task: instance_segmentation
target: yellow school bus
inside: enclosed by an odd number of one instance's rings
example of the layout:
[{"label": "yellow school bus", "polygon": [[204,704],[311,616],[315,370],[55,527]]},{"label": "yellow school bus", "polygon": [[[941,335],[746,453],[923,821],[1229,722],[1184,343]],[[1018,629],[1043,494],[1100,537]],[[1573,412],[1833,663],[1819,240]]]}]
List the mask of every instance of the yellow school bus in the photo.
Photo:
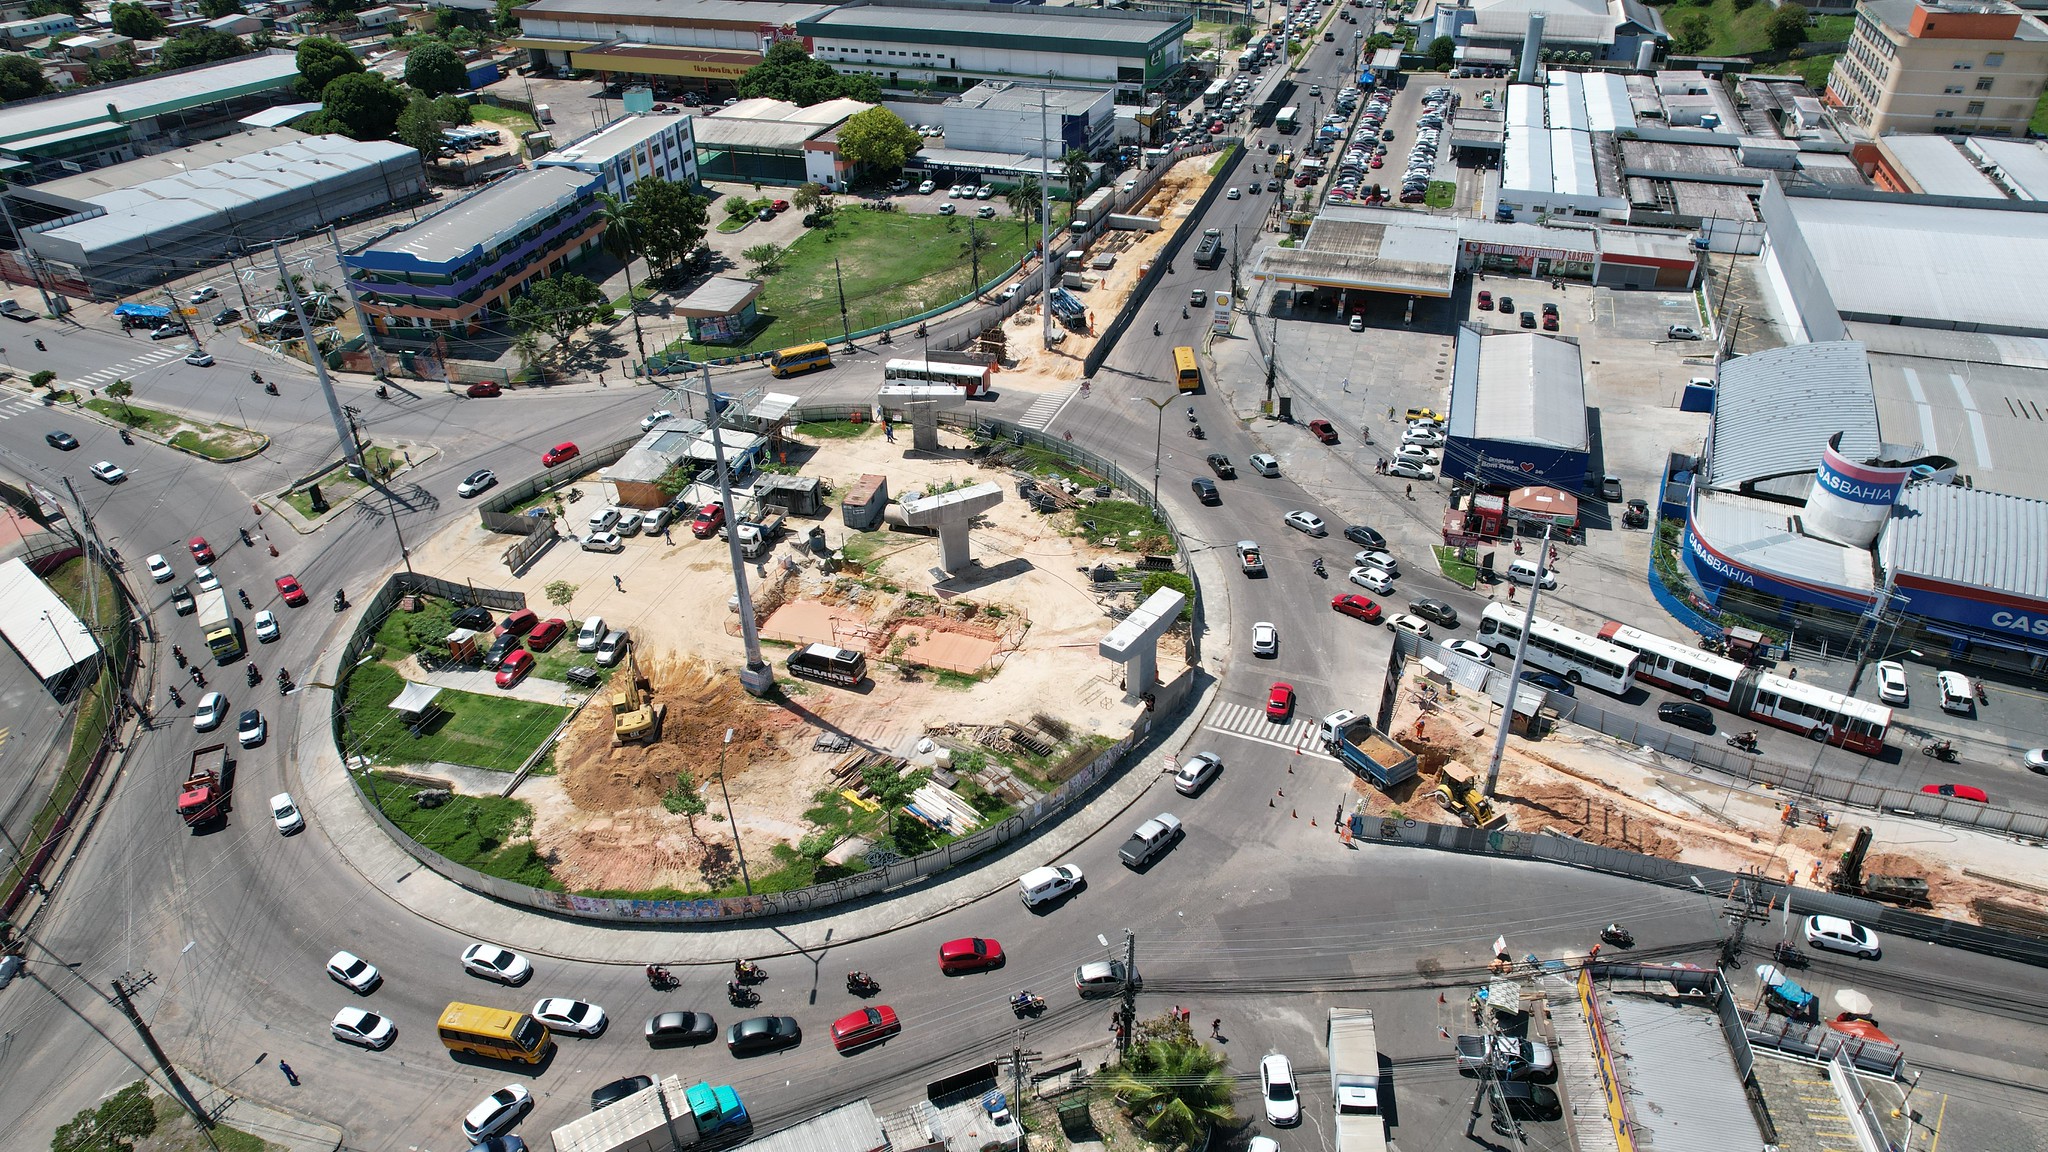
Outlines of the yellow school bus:
[{"label": "yellow school bus", "polygon": [[1177,346],[1173,352],[1178,390],[1183,393],[1197,392],[1201,385],[1201,377],[1198,363],[1194,349],[1187,346]]},{"label": "yellow school bus", "polygon": [[773,351],[769,357],[771,375],[780,378],[833,365],[827,344],[821,343],[811,343]]},{"label": "yellow school bus", "polygon": [[528,1013],[451,1001],[438,1021],[439,1036],[448,1050],[498,1059],[537,1063],[546,1055],[551,1042],[549,1030]]}]

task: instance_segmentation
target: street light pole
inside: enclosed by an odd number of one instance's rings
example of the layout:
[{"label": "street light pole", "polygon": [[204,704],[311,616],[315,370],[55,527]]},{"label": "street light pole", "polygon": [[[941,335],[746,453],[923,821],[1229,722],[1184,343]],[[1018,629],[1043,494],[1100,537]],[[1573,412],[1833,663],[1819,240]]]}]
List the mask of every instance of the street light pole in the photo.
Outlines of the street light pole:
[{"label": "street light pole", "polygon": [[1163,415],[1165,408],[1174,403],[1174,398],[1159,401],[1143,396],[1135,397],[1155,407],[1157,414],[1155,437],[1155,449],[1154,472],[1152,490],[1152,502],[1156,510],[1159,503],[1159,488],[1163,450]]},{"label": "street light pole", "polygon": [[750,876],[746,865],[740,833],[734,816],[726,783],[726,755],[733,738],[734,730],[728,727],[720,750],[719,773],[718,777],[724,802],[734,839],[736,854],[742,872],[743,882],[748,897],[752,895]]}]

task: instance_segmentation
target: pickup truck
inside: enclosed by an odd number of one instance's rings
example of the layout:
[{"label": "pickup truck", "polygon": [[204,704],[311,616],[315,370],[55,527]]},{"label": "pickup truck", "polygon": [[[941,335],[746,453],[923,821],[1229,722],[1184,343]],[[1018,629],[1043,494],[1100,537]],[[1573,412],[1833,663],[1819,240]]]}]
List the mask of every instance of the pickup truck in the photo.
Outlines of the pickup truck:
[{"label": "pickup truck", "polygon": [[1259,547],[1254,540],[1239,540],[1236,545],[1244,573],[1250,576],[1261,576],[1266,573]]},{"label": "pickup truck", "polygon": [[1171,813],[1161,813],[1138,827],[1118,852],[1120,859],[1128,868],[1141,868],[1168,850],[1185,833],[1181,821]]},{"label": "pickup truck", "polygon": [[172,599],[175,614],[180,616],[189,615],[196,611],[196,601],[188,585],[179,585],[173,590]]},{"label": "pickup truck", "polygon": [[17,321],[29,322],[37,319],[37,314],[20,306],[16,300],[10,299],[0,300],[0,314]]},{"label": "pickup truck", "polygon": [[1503,1080],[1550,1080],[1556,1075],[1556,1068],[1551,1050],[1540,1041],[1493,1035],[1459,1035],[1457,1039],[1456,1066],[1460,1072],[1476,1074],[1490,1065],[1495,1076]]}]

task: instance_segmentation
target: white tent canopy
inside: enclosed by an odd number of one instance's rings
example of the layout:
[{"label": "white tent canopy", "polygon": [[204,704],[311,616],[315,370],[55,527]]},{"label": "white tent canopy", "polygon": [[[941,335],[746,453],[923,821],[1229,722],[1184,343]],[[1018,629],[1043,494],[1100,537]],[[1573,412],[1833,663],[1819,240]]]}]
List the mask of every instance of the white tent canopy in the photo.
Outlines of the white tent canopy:
[{"label": "white tent canopy", "polygon": [[96,659],[101,649],[88,627],[71,610],[24,561],[18,558],[0,563],[0,634],[46,685],[55,681],[73,668]]},{"label": "white tent canopy", "polygon": [[441,691],[440,687],[416,683],[408,683],[400,694],[388,707],[392,710],[410,716],[422,715],[429,709]]}]

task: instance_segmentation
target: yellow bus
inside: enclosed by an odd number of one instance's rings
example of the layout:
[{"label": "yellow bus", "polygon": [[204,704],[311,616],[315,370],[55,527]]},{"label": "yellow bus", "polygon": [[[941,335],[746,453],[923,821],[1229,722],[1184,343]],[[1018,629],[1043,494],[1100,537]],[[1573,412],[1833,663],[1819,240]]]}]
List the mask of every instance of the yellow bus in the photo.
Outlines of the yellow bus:
[{"label": "yellow bus", "polygon": [[550,1048],[550,1031],[532,1016],[522,1012],[451,1001],[437,1022],[439,1035],[446,1048],[453,1052],[461,1052],[498,1059],[538,1063]]},{"label": "yellow bus", "polygon": [[1179,346],[1173,351],[1178,389],[1181,393],[1197,392],[1201,385],[1201,376],[1195,352],[1191,347]]},{"label": "yellow bus", "polygon": [[828,346],[823,343],[811,343],[778,350],[771,353],[768,359],[772,375],[779,378],[833,365]]}]

